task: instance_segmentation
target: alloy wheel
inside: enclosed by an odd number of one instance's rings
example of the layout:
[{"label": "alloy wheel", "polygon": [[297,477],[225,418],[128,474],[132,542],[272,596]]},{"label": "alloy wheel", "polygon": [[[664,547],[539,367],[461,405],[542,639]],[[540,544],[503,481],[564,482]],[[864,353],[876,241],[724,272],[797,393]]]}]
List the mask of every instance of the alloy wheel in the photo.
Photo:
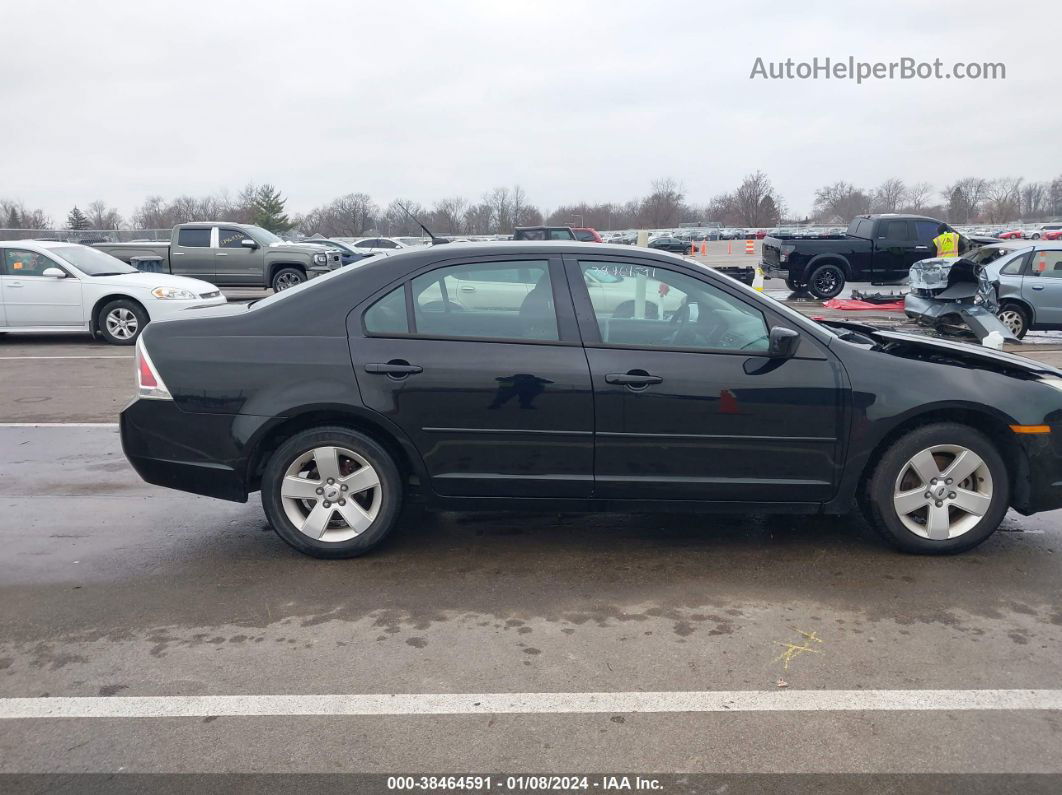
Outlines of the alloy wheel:
[{"label": "alloy wheel", "polygon": [[302,280],[298,275],[293,272],[287,272],[279,275],[274,286],[276,291],[281,291],[300,284]]},{"label": "alloy wheel", "polygon": [[357,453],[345,448],[328,446],[314,448],[298,456],[287,468],[280,486],[280,494],[284,512],[296,529],[314,540],[329,542],[342,542],[358,536],[370,527],[379,513],[382,501],[382,488],[379,475],[366,459]]},{"label": "alloy wheel", "polygon": [[975,527],[991,506],[993,494],[992,478],[986,462],[973,451],[959,445],[936,445],[913,455],[901,469],[894,486],[893,505],[900,522],[911,532],[923,538],[943,541],[961,536]]},{"label": "alloy wheel", "polygon": [[108,332],[117,339],[127,340],[132,338],[136,335],[139,325],[136,315],[132,310],[124,307],[117,307],[109,312],[105,318],[105,322]]},{"label": "alloy wheel", "polygon": [[827,269],[816,275],[815,282],[815,287],[820,294],[828,296],[833,294],[838,288],[838,276],[835,270],[831,269]]},{"label": "alloy wheel", "polygon": [[1016,336],[1020,336],[1024,328],[1025,322],[1024,318],[1019,311],[1011,309],[1000,311],[998,318],[1003,325]]}]

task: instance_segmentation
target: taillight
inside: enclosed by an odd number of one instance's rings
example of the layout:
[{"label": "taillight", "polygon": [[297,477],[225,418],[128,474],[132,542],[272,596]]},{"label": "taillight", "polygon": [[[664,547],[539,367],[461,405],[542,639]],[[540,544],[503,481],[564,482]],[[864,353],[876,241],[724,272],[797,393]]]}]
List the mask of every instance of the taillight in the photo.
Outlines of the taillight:
[{"label": "taillight", "polygon": [[138,386],[138,398],[173,400],[172,396],[166,387],[153,364],[144,346],[141,337],[136,342],[135,354]]}]

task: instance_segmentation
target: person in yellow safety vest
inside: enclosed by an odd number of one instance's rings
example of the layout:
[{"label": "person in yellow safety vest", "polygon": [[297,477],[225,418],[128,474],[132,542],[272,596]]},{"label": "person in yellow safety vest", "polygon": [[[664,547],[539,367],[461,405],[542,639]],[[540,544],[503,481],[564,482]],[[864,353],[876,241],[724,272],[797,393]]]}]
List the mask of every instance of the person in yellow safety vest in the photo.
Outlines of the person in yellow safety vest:
[{"label": "person in yellow safety vest", "polygon": [[938,229],[938,235],[932,241],[936,247],[936,256],[939,258],[958,258],[960,251],[960,235],[950,230],[946,225],[941,224]]}]

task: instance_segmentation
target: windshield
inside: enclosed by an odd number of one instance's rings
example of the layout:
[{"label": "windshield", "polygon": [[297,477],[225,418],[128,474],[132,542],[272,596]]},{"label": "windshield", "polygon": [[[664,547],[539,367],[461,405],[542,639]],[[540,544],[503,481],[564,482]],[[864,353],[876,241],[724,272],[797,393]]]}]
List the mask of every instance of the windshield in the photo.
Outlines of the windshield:
[{"label": "windshield", "polygon": [[269,231],[258,226],[244,227],[244,231],[253,239],[257,242],[264,245],[270,245],[284,242],[281,238]]},{"label": "windshield", "polygon": [[85,274],[90,276],[113,275],[136,273],[137,269],[109,254],[97,249],[81,245],[71,245],[52,249],[52,252],[76,267]]}]

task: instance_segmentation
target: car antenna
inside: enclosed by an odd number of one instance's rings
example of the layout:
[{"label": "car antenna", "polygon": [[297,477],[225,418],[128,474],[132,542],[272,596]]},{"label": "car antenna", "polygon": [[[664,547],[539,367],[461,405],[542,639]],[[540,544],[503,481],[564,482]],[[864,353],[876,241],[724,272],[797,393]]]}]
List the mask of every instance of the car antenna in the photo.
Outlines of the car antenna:
[{"label": "car antenna", "polygon": [[405,212],[407,216],[415,222],[429,237],[432,245],[447,244],[451,242],[450,240],[443,238],[436,237],[426,226],[401,203],[396,200],[396,204]]}]

